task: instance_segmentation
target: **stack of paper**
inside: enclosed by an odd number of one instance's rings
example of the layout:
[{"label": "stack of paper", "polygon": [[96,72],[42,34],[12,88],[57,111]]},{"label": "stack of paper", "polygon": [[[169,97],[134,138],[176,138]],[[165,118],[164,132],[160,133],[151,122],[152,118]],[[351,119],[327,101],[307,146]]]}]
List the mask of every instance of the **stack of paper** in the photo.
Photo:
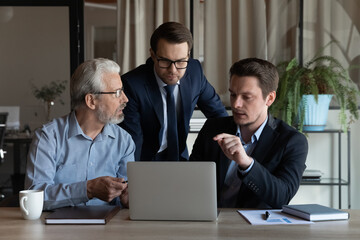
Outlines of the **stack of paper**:
[{"label": "stack of paper", "polygon": [[[276,225],[283,224],[287,225],[296,224],[313,224],[313,222],[304,220],[284,213],[279,209],[276,209],[272,210],[238,210],[238,211],[250,224],[255,225]],[[271,214],[267,217],[265,215],[266,211],[267,212]]]},{"label": "stack of paper", "polygon": [[320,170],[306,169],[303,174],[302,179],[302,181],[312,181],[319,182],[321,179],[322,174],[323,174]]},{"label": "stack of paper", "polygon": [[191,118],[190,121],[190,131],[196,132],[200,131],[206,120],[206,118]]}]

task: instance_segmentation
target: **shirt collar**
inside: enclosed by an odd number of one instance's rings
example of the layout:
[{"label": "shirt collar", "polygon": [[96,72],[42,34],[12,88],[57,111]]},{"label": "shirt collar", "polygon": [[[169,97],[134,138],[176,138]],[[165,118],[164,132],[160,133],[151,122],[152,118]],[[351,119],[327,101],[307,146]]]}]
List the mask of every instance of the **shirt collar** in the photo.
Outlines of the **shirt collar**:
[{"label": "shirt collar", "polygon": [[110,126],[113,124],[107,123],[104,127],[101,133],[100,134],[104,136],[108,136],[112,138],[115,138],[116,134],[115,136],[114,128]]},{"label": "shirt collar", "polygon": [[[77,122],[75,111],[72,111],[69,117],[69,138],[73,137],[74,136],[81,135],[85,137],[85,138],[89,138],[83,131],[79,125],[78,120]],[[115,134],[114,129],[109,125],[111,124],[106,124],[103,129],[101,133],[96,137],[97,139],[100,135],[100,140],[105,136],[109,136],[113,138],[115,138]]]},{"label": "shirt collar", "polygon": [[[268,115],[265,120],[260,126],[257,130],[251,137],[251,143],[257,142],[260,137],[263,130],[268,120]],[[238,124],[237,127],[237,131],[236,135],[239,136],[242,143],[245,144],[241,136],[240,126]]]},{"label": "shirt collar", "polygon": [[86,136],[85,135],[79,125],[78,120],[77,122],[75,111],[72,111],[69,117],[69,138],[74,137],[72,136],[82,135]]}]

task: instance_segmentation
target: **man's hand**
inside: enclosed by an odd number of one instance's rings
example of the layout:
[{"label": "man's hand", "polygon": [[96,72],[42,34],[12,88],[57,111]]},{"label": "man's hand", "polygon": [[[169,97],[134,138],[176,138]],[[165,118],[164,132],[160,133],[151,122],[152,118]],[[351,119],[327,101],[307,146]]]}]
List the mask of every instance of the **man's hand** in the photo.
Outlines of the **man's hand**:
[{"label": "man's hand", "polygon": [[98,178],[87,181],[87,194],[89,199],[91,199],[95,197],[104,201],[108,202],[112,201],[115,197],[122,195],[123,191],[126,191],[127,187],[127,183],[125,183],[123,178],[118,178],[107,176],[103,176],[105,177],[98,177]]},{"label": "man's hand", "polygon": [[225,134],[226,133],[222,133],[217,135],[212,139],[216,141],[217,141],[220,147],[226,156],[228,158],[235,161],[240,167],[242,169],[247,169],[253,161],[252,158],[247,155],[239,137],[235,135]]},{"label": "man's hand", "polygon": [[121,203],[124,207],[129,208],[129,202],[128,191],[128,187],[126,187],[122,192],[121,196],[120,194],[120,199]]}]

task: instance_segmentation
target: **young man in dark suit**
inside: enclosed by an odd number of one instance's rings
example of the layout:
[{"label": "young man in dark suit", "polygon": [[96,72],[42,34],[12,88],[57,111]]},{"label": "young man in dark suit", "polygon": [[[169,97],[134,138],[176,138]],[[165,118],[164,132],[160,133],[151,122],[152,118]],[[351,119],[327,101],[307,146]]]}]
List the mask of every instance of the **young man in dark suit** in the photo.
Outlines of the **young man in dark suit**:
[{"label": "young man in dark suit", "polygon": [[126,94],[129,100],[127,106],[124,110],[125,119],[120,125],[130,133],[136,145],[135,159],[144,161],[179,160],[188,160],[188,154],[186,140],[189,130],[189,122],[196,105],[208,118],[227,116],[227,113],[217,94],[204,75],[200,62],[189,57],[192,46],[192,36],[190,32],[184,25],[174,22],[168,22],[159,26],[152,35],[150,42],[150,57],[145,64],[121,76]]},{"label": "young man in dark suit", "polygon": [[230,97],[233,116],[207,120],[196,139],[190,159],[192,161],[215,161],[217,166],[218,207],[253,208],[279,208],[288,203],[298,190],[302,174],[306,167],[305,162],[308,150],[308,145],[306,137],[282,121],[274,118],[268,113],[268,109],[275,100],[279,77],[275,66],[267,61],[254,58],[237,61],[230,69]]}]

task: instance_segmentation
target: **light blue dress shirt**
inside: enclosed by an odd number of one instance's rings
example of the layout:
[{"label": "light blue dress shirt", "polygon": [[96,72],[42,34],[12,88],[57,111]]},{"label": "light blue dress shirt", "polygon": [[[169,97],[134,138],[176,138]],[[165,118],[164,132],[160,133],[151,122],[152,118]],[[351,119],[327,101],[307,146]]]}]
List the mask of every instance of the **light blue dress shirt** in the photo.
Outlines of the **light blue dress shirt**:
[{"label": "light blue dress shirt", "polygon": [[[237,175],[238,169],[243,176],[250,171],[254,163],[253,159],[252,162],[248,168],[244,170],[239,169],[235,161],[231,161],[225,178],[224,185],[222,193],[221,202],[221,207],[235,207],[239,190],[241,185],[241,179]],[[251,142],[245,143],[241,136],[241,131],[239,125],[236,134],[240,139],[242,144],[247,155],[250,156],[256,146],[256,145],[267,122],[268,116],[266,119],[258,129],[251,137]]]},{"label": "light blue dress shirt", "polygon": [[87,181],[102,176],[109,176],[123,178],[127,179],[127,162],[134,161],[134,157],[135,145],[130,135],[116,124],[106,124],[100,134],[93,140],[83,132],[78,123],[74,111],[68,115],[61,118],[55,119],[36,131],[29,152],[26,172],[25,189],[40,189],[44,190],[44,210],[52,209],[65,206],[84,205],[104,205],[108,203],[96,198],[89,200],[87,196]]}]

